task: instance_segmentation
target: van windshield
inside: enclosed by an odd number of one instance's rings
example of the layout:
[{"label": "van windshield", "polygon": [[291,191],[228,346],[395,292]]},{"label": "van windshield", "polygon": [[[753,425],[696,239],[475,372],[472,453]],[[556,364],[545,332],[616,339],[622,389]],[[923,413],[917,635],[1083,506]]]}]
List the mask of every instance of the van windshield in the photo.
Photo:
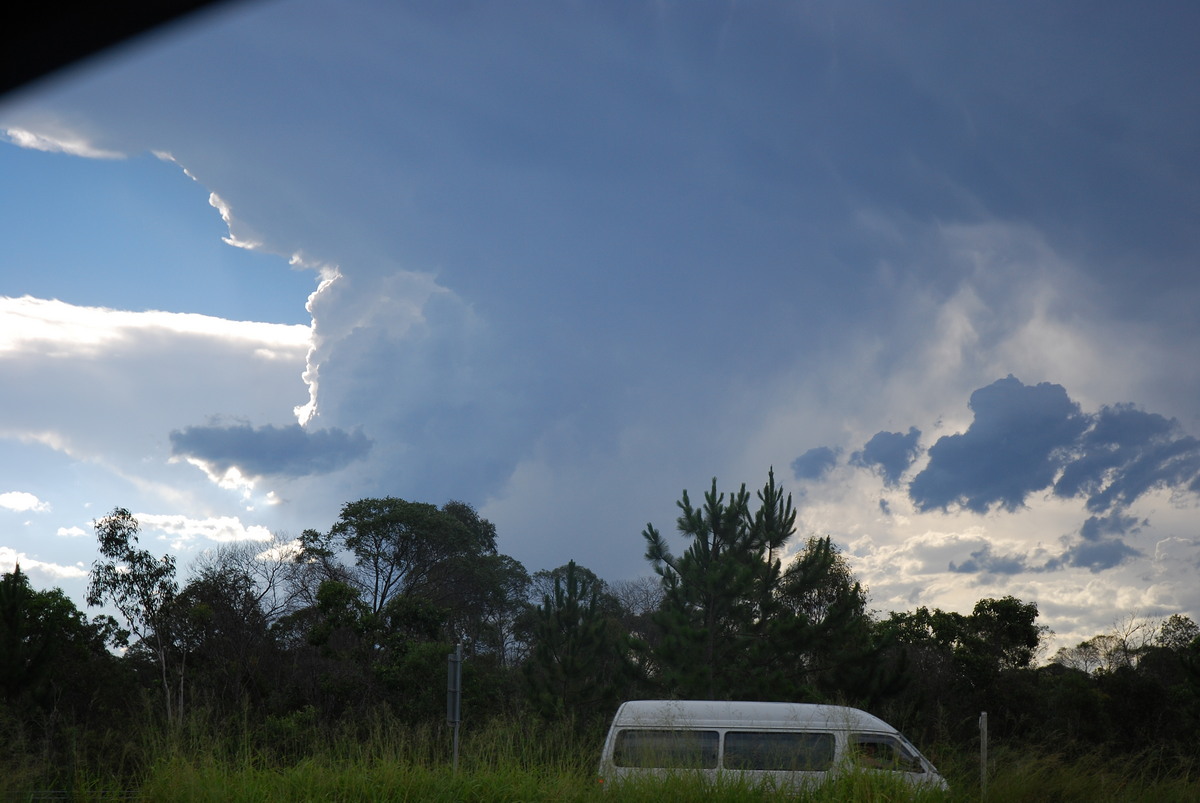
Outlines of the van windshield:
[{"label": "van windshield", "polygon": [[715,769],[717,765],[719,739],[717,731],[701,730],[654,730],[626,729],[618,732],[613,753],[613,763],[620,767],[677,769]]},{"label": "van windshield", "polygon": [[747,770],[807,771],[826,771],[832,766],[834,755],[834,736],[829,733],[781,732],[727,732],[725,738],[724,766],[728,769]]}]

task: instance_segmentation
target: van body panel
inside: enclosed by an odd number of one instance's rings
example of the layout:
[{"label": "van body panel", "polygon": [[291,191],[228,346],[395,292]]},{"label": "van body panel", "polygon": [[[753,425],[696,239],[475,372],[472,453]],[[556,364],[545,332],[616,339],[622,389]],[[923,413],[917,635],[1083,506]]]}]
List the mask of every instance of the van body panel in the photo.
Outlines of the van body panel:
[{"label": "van body panel", "polygon": [[817,704],[720,701],[642,700],[623,703],[618,709],[605,741],[599,769],[601,780],[614,782],[633,777],[660,777],[679,772],[697,772],[714,780],[719,774],[796,787],[819,783],[829,776],[852,769],[896,773],[915,785],[947,786],[932,764],[892,726],[867,712],[848,707]]}]

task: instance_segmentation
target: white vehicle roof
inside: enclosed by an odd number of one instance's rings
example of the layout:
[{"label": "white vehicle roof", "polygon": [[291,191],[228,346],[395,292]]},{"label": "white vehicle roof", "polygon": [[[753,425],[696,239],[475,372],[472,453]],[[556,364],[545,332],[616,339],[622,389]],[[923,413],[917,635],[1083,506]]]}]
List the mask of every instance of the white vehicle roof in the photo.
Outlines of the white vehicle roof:
[{"label": "white vehicle roof", "polygon": [[677,727],[782,729],[811,728],[834,730],[851,730],[895,734],[896,729],[879,718],[858,709],[831,705],[775,702],[707,701],[676,700],[643,700],[625,702],[618,708],[613,727]]}]

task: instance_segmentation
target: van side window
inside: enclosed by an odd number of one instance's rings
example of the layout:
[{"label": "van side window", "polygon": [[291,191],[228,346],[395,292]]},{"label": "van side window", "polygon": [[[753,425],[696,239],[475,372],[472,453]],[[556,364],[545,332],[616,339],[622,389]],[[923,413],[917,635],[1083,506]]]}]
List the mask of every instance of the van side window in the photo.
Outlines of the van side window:
[{"label": "van side window", "polygon": [[717,764],[719,738],[717,731],[703,730],[654,730],[626,729],[618,732],[613,753],[613,763],[619,767],[681,769],[715,769]]},{"label": "van side window", "polygon": [[726,769],[747,770],[804,771],[824,771],[829,769],[833,763],[835,743],[833,733],[787,732],[738,732],[732,731],[725,734],[724,765]]},{"label": "van side window", "polygon": [[850,736],[850,752],[856,762],[863,767],[908,772],[924,772],[924,768],[914,755],[898,740],[885,734],[867,734],[857,733]]}]

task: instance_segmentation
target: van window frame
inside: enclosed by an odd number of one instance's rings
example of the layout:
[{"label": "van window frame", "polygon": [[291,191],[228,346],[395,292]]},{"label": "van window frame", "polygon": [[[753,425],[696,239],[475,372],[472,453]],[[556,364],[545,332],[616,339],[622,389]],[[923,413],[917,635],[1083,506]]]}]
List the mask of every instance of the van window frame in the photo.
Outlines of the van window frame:
[{"label": "van window frame", "polygon": [[[701,770],[716,770],[720,764],[721,733],[718,729],[698,728],[638,728],[620,728],[615,735],[612,756],[613,766],[626,769]],[[677,744],[686,740],[678,738],[685,735],[699,747],[693,752],[701,761],[696,763],[675,762],[663,767],[664,762],[645,763],[657,755],[673,758],[686,753],[677,749]],[[657,746],[636,744],[640,740],[657,737],[668,736],[672,737]],[[642,763],[624,763],[633,760]],[[632,746],[627,742],[636,742]]]},{"label": "van window frame", "polygon": [[[837,740],[834,732],[812,729],[763,729],[739,728],[725,730],[723,734],[722,768],[732,771],[772,772],[828,772],[835,764],[837,752]],[[746,764],[730,765],[730,736],[735,737],[735,756],[741,752],[737,737],[767,737],[764,741],[775,740],[779,741],[792,740],[806,743],[795,745],[803,749],[790,754],[796,757],[805,757],[805,761],[786,764],[777,761],[775,766],[759,766]]]}]

